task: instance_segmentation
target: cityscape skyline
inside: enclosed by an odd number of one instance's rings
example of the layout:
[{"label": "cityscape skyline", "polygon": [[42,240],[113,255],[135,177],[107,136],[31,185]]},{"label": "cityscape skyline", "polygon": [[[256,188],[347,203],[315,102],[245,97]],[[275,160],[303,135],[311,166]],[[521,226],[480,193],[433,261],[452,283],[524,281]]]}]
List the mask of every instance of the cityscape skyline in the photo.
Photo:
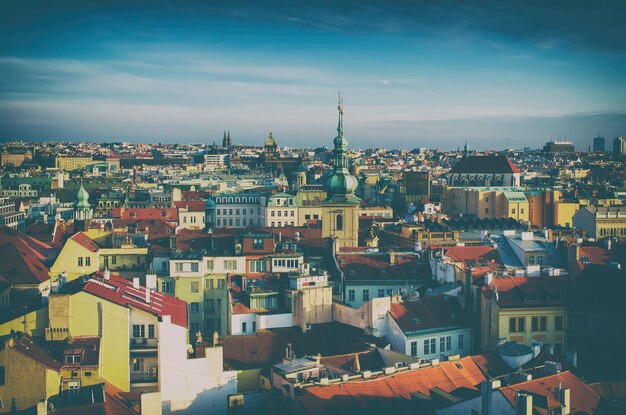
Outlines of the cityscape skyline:
[{"label": "cityscape skyline", "polygon": [[468,138],[472,149],[538,147],[551,139],[568,139],[584,151],[598,134],[609,140],[624,134],[626,123],[626,54],[623,47],[624,27],[618,23],[626,7],[618,2],[602,2],[592,9],[584,5],[530,3],[524,7],[480,2],[446,6],[398,2],[382,7],[370,2],[322,2],[316,6],[298,7],[279,0],[264,8],[242,1],[225,6],[191,1],[183,4],[164,2],[154,5],[138,1],[131,7],[120,2],[96,3],[70,2],[53,7],[36,2],[4,3],[0,45],[0,140],[70,140],[187,143],[219,141],[223,129],[230,129],[235,143],[259,146],[271,130],[282,147],[323,146],[334,133],[336,91],[340,89],[346,98],[346,136],[354,148],[383,147],[457,149]]}]

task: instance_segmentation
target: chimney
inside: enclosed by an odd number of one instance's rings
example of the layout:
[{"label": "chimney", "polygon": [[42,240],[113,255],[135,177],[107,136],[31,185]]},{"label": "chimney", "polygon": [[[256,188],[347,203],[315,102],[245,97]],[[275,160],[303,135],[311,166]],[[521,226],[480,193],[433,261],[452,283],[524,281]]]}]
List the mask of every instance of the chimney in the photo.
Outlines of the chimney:
[{"label": "chimney", "polygon": [[488,285],[492,285],[491,284],[493,280],[493,274],[489,272],[484,274],[484,284]]},{"label": "chimney", "polygon": [[561,364],[556,362],[546,361],[544,367],[544,373],[546,376],[553,375],[557,374],[561,372]]},{"label": "chimney", "polygon": [[135,289],[139,289],[140,286],[139,279],[138,277],[134,277],[133,280],[133,286]]},{"label": "chimney", "polygon": [[560,384],[557,390],[558,396],[556,397],[560,402],[562,406],[561,409],[561,415],[569,415],[571,410],[570,400],[571,390],[568,388],[562,388]]},{"label": "chimney", "polygon": [[43,399],[37,403],[37,407],[36,414],[39,415],[47,415],[48,413],[48,406],[47,399]]},{"label": "chimney", "polygon": [[533,415],[533,399],[532,395],[523,393],[519,391],[516,396],[516,415]]},{"label": "chimney", "polygon": [[103,274],[103,278],[106,280],[110,280],[110,272],[108,268],[109,267],[105,268],[105,270]]},{"label": "chimney", "polygon": [[481,413],[485,415],[495,415],[492,405],[493,403],[492,395],[493,397],[493,390],[498,388],[501,386],[501,382],[498,380],[491,380],[486,380],[481,383]]},{"label": "chimney", "polygon": [[151,301],[151,290],[148,288],[146,288],[145,291],[145,299],[146,303],[150,303]]}]

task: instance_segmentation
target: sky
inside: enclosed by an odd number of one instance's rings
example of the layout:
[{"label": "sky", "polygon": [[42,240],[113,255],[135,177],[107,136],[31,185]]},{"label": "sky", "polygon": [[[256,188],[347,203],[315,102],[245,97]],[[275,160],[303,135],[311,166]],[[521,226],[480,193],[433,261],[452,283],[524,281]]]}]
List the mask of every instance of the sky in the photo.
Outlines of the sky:
[{"label": "sky", "polygon": [[208,143],[220,141],[224,130],[229,128],[234,143],[261,145],[270,130],[280,146],[331,146],[336,132],[338,90],[344,97],[344,132],[352,147],[428,148],[457,149],[467,138],[471,149],[537,147],[551,139],[568,139],[584,150],[598,133],[609,140],[626,132],[626,1],[613,1],[397,1],[282,1],[173,1],[3,0],[0,4],[0,140],[63,140]]}]

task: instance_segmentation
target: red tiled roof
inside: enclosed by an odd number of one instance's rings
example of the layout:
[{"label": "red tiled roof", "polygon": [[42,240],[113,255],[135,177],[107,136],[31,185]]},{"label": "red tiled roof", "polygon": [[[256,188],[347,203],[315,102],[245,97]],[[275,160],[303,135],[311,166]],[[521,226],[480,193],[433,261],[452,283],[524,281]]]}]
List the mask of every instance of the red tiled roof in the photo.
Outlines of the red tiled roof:
[{"label": "red tiled roof", "polygon": [[346,279],[416,279],[430,278],[431,274],[430,266],[426,264],[418,264],[414,255],[396,255],[393,263],[390,262],[388,255],[382,254],[340,253],[337,257],[339,266],[343,272]]},{"label": "red tiled roof", "polygon": [[438,296],[434,297],[427,297],[412,301],[406,301],[401,303],[395,302],[391,302],[390,313],[402,331],[406,333],[421,330],[441,328],[463,325],[467,323],[463,317],[464,314],[457,299],[445,296]]},{"label": "red tiled roof", "polygon": [[48,274],[49,268],[43,263],[47,260],[47,256],[53,249],[48,245],[20,232],[3,225],[0,228],[0,265],[0,274],[6,282],[14,284],[39,284],[50,279]]},{"label": "red tiled roof", "polygon": [[147,288],[143,286],[139,286],[139,288],[134,288],[132,282],[115,275],[111,274],[109,280],[103,279],[103,273],[99,272],[94,274],[84,285],[83,291],[123,306],[139,309],[159,317],[162,317],[167,315],[171,316],[171,323],[187,328],[187,302],[168,295],[155,291],[151,291],[150,296],[150,303],[146,302],[146,294]]},{"label": "red tiled roof", "polygon": [[83,232],[78,232],[69,239],[71,239],[80,245],[92,252],[96,252],[100,249],[99,248],[96,243]]},{"label": "red tiled roof", "polygon": [[315,324],[304,334],[299,327],[294,327],[264,330],[248,335],[229,336],[220,340],[223,348],[225,366],[232,369],[238,369],[266,367],[281,362],[284,356],[287,343],[291,344],[292,350],[297,356],[314,355],[319,353],[323,356],[331,356],[359,352],[370,349],[369,343],[381,344],[380,339],[365,335],[363,330],[337,322],[329,323]]},{"label": "red tiled roof", "polygon": [[585,257],[590,261],[587,263],[581,259],[579,259],[579,265],[581,269],[583,269],[590,264],[608,265],[613,258],[613,254],[606,249],[598,246],[581,246],[579,249],[579,257]]},{"label": "red tiled roof", "polygon": [[437,366],[400,373],[390,376],[368,380],[361,380],[326,386],[315,386],[303,389],[303,394],[297,397],[299,403],[305,414],[344,413],[362,410],[367,410],[369,405],[374,401],[384,400],[395,398],[411,399],[411,393],[418,392],[428,396],[431,388],[438,387],[446,392],[450,392],[461,387],[473,389],[485,379],[484,375],[469,356],[456,361],[442,362]]},{"label": "red tiled roof", "polygon": [[551,407],[554,405],[559,405],[555,398],[555,392],[559,386],[570,389],[570,414],[592,414],[600,400],[600,396],[593,388],[582,381],[569,371],[565,371],[554,375],[541,378],[500,388],[500,390],[512,406],[516,408],[516,391],[525,391],[545,396],[548,398],[548,403]]},{"label": "red tiled roof", "polygon": [[47,349],[42,346],[38,341],[27,334],[23,333],[19,333],[13,337],[13,344],[9,346],[13,350],[37,362],[47,368],[58,372],[63,365],[60,361],[54,358]]},{"label": "red tiled roof", "polygon": [[179,209],[182,208],[186,208],[190,211],[204,211],[205,207],[204,202],[201,200],[191,200],[187,201],[180,201],[174,202],[175,207]]},{"label": "red tiled roof", "polygon": [[488,156],[467,156],[458,161],[449,173],[478,173],[493,174],[516,173],[520,172],[518,168],[505,156],[492,155]]},{"label": "red tiled roof", "polygon": [[166,208],[162,209],[158,208],[115,208],[111,211],[114,218],[129,219],[163,219],[170,222],[174,222],[178,221],[178,208]]},{"label": "red tiled roof", "polygon": [[494,277],[491,285],[482,287],[483,294],[487,296],[495,295],[496,289],[498,294],[498,300],[497,302],[500,307],[535,307],[562,306],[564,303],[563,298],[565,294],[567,279],[558,277],[537,277],[508,276],[504,277]]}]

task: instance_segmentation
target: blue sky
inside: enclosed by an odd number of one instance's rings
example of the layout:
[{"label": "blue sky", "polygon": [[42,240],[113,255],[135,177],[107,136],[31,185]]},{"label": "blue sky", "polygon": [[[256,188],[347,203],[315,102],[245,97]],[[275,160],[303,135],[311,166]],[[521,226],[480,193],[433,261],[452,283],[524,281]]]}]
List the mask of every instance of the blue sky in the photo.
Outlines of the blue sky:
[{"label": "blue sky", "polygon": [[260,144],[271,130],[281,146],[330,145],[336,131],[336,91],[343,91],[345,107],[345,132],[352,146],[457,148],[467,137],[474,148],[537,147],[550,138],[568,138],[584,149],[598,133],[610,139],[626,133],[626,2],[567,2],[422,2],[320,1],[313,3],[271,0],[262,2],[158,1],[73,1],[39,2],[24,0],[0,3],[0,139],[48,139],[123,140],[147,142],[211,142],[229,128],[236,143]]}]

